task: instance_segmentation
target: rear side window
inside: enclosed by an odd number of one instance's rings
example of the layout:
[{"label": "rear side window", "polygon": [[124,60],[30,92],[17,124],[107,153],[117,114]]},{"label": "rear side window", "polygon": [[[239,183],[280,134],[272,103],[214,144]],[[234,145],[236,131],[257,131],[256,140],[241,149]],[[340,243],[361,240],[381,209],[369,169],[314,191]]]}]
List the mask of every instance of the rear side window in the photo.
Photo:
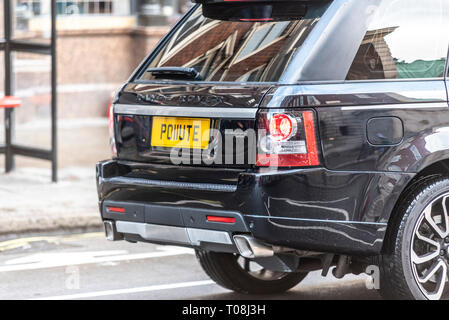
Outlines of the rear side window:
[{"label": "rear side window", "polygon": [[[178,68],[186,68],[194,77],[193,81],[268,82],[274,82],[279,80],[293,57],[329,5],[321,2],[320,4],[302,5],[297,3],[289,10],[288,6],[293,4],[284,4],[282,11],[273,12],[268,16],[262,9],[260,18],[254,13],[239,9],[242,15],[238,20],[227,12],[226,18],[213,19],[218,10],[204,12],[209,18],[204,17],[202,7],[198,6],[183,25],[178,28],[149,64],[143,74],[139,75],[141,80],[165,80],[176,79],[173,74],[178,73],[178,81],[183,75],[189,74]],[[285,16],[289,12],[294,12],[296,16]],[[160,72],[160,68],[164,68],[166,72]],[[228,3],[222,7],[230,7]]]},{"label": "rear side window", "polygon": [[392,79],[415,79],[444,77],[445,65],[448,51],[449,9],[449,0],[382,0],[378,6],[372,6],[376,13],[368,25],[368,30],[362,42],[347,76],[347,80]]}]

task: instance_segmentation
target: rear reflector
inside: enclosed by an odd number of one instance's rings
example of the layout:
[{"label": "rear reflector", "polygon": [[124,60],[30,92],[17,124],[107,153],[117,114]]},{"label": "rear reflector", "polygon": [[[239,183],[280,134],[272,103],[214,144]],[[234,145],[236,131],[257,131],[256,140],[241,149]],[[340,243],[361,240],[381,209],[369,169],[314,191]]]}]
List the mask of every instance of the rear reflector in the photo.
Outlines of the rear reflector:
[{"label": "rear reflector", "polygon": [[210,222],[230,223],[235,223],[236,219],[232,217],[227,217],[211,216],[207,216],[207,221]]},{"label": "rear reflector", "polygon": [[318,149],[314,122],[314,116],[313,112],[308,111],[303,113],[304,122],[308,153],[309,163],[310,166],[316,166],[320,164],[318,153]]},{"label": "rear reflector", "polygon": [[107,207],[107,208],[109,212],[120,213],[125,213],[125,208],[119,207]]}]

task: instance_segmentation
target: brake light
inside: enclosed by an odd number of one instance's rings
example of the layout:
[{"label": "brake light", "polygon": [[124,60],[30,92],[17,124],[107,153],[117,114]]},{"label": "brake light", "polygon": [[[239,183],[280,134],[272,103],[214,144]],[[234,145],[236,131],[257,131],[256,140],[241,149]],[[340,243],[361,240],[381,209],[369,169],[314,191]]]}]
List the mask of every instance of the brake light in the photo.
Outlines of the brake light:
[{"label": "brake light", "polygon": [[272,140],[279,141],[288,140],[292,135],[296,133],[297,123],[295,119],[290,116],[286,114],[275,114],[269,121],[269,129]]},{"label": "brake light", "polygon": [[257,166],[264,167],[291,167],[314,166],[320,165],[315,122],[313,111],[283,110],[266,110],[259,113],[258,124],[258,145]]}]

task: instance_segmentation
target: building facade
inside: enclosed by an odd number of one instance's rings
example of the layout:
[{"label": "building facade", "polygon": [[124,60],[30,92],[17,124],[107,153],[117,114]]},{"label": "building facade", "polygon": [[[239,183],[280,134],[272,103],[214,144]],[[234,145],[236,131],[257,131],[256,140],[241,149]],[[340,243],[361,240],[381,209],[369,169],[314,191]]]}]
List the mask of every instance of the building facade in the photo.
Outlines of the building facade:
[{"label": "building facade", "polygon": [[[134,26],[136,23],[141,26],[163,26],[169,24],[175,19],[185,12],[192,3],[188,0],[104,0],[100,1],[96,0],[57,0],[57,11],[59,19],[59,29],[82,28],[93,28],[104,23],[115,27],[123,26],[124,21],[128,21],[130,26]],[[30,28],[37,28],[40,21],[48,16],[50,8],[50,0],[15,0],[15,7],[16,16],[20,22],[20,27],[25,29]]]},{"label": "building facade", "polygon": [[[60,118],[101,117],[106,116],[106,111],[112,92],[118,89],[171,26],[188,8],[191,4],[189,0],[106,0],[102,1],[82,0],[57,0],[58,17],[57,21],[58,37],[57,46],[58,80],[58,114]],[[51,67],[48,57],[35,54],[20,54],[14,55],[15,94],[23,99],[25,105],[17,113],[16,122],[21,123],[49,116],[50,73]],[[14,28],[14,37],[29,41],[49,41],[50,31],[49,17],[50,7],[50,0],[10,0],[16,2],[13,6]]]}]

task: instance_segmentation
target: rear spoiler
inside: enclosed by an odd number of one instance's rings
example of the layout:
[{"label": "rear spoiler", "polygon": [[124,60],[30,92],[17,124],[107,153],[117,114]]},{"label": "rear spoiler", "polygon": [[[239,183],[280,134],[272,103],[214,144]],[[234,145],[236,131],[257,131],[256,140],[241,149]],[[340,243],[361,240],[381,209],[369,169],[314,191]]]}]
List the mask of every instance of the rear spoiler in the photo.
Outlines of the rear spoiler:
[{"label": "rear spoiler", "polygon": [[311,3],[316,2],[327,2],[330,0],[191,0],[195,3],[204,4],[208,4],[229,3],[238,3],[242,4],[255,2],[259,3],[264,2],[270,3],[285,2],[307,2]]},{"label": "rear spoiler", "polygon": [[203,5],[203,15],[208,18],[217,20],[230,21],[248,21],[252,22],[283,21],[296,20],[305,16],[307,12],[307,6],[314,5],[332,1],[330,0],[246,0],[192,0]]}]

